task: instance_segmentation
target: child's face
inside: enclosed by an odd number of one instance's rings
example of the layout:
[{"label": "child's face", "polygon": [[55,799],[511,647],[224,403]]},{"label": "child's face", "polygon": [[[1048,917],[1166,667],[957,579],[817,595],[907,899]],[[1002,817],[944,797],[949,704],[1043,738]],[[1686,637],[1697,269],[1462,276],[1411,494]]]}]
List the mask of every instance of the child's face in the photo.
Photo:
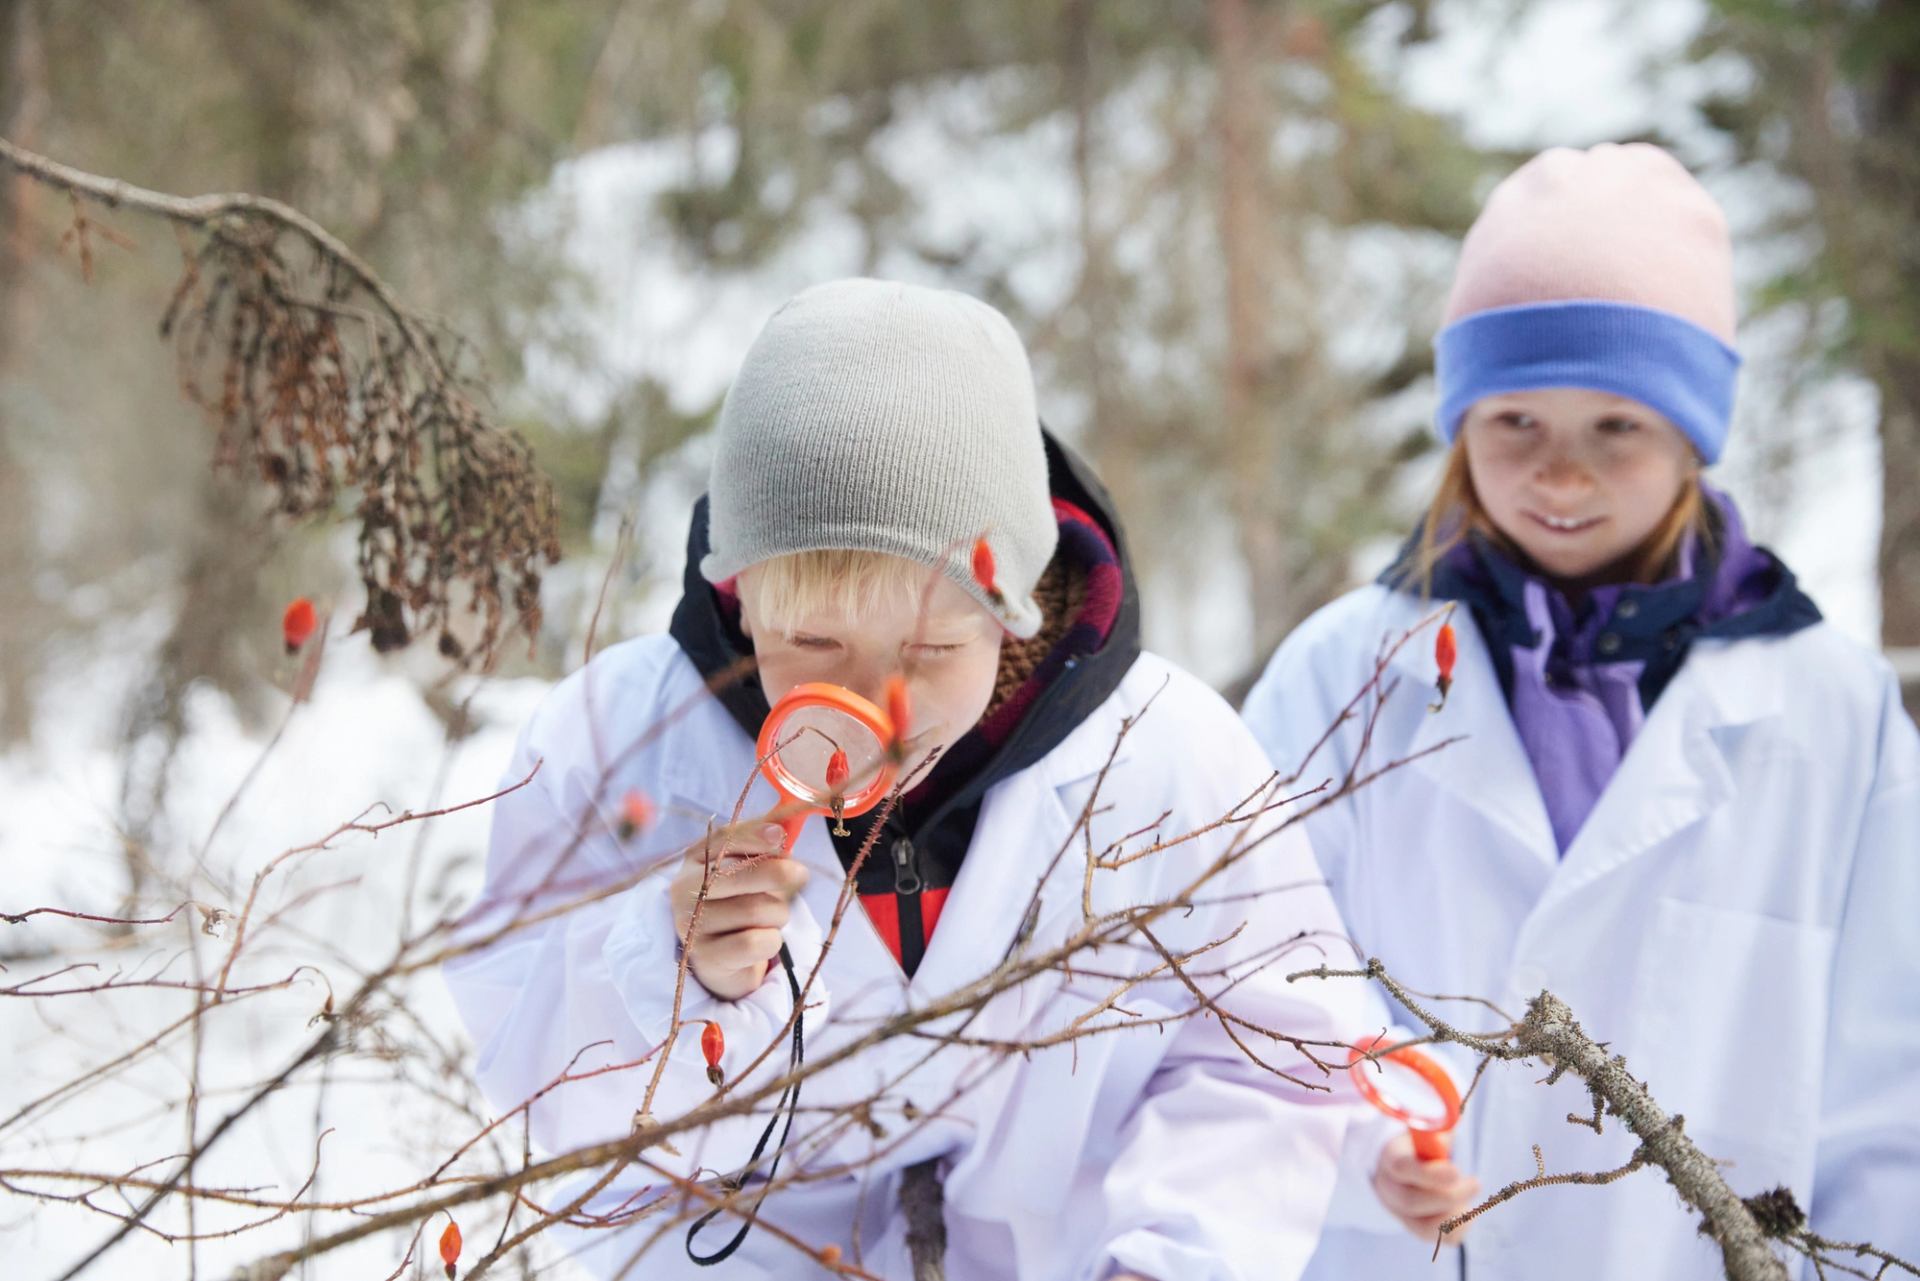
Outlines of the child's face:
[{"label": "child's face", "polygon": [[857,618],[830,607],[799,615],[788,628],[756,627],[754,571],[749,568],[739,580],[743,627],[753,639],[760,681],[771,704],[801,683],[823,681],[849,688],[884,708],[886,679],[897,672],[906,674],[912,709],[910,736],[915,752],[905,765],[911,771],[932,749],[949,747],[978,722],[992,697],[998,668],[1002,630],[998,622],[952,581],[935,577],[923,611],[918,602],[882,600]]},{"label": "child's face", "polygon": [[1474,404],[1462,427],[1472,483],[1492,523],[1547,573],[1562,579],[1605,580],[1648,539],[1678,500],[1683,486],[1697,471],[1697,456],[1686,437],[1660,414],[1637,401],[1587,389],[1557,388],[1492,396]]}]

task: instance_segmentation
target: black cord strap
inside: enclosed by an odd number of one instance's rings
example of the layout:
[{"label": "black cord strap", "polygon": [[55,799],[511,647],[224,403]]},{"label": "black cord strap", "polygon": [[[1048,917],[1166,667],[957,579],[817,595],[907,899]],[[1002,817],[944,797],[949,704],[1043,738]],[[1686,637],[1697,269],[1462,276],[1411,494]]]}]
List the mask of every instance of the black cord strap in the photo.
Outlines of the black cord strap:
[{"label": "black cord strap", "polygon": [[763,1189],[732,1239],[712,1254],[705,1255],[695,1252],[695,1236],[714,1219],[732,1208],[725,1204],[715,1207],[692,1224],[687,1235],[686,1250],[688,1257],[699,1266],[713,1266],[732,1256],[746,1239],[777,1171],[799,1103],[800,1083],[797,1074],[804,1060],[803,1021],[800,1008],[801,989],[789,951],[784,941],[778,957],[789,984],[793,1010],[793,1023],[790,1063],[795,1079],[779,1098],[774,1112],[745,1165],[737,1172],[720,1180],[720,1185],[729,1195],[744,1186],[762,1157],[784,1110],[785,1121]]}]

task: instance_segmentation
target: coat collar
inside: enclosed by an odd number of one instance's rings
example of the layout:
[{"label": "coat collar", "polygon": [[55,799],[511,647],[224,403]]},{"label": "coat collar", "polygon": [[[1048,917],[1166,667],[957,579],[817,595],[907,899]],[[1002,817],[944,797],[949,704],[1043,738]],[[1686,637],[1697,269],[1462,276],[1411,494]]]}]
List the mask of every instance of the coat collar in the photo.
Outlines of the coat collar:
[{"label": "coat collar", "polygon": [[[1410,764],[1517,841],[1548,876],[1547,897],[1563,897],[1658,848],[1668,837],[1705,817],[1732,797],[1734,775],[1728,758],[1748,729],[1781,714],[1783,688],[1764,669],[1768,646],[1764,641],[1700,642],[1650,713],[1587,821],[1563,856],[1559,854],[1539,787],[1507,708],[1486,643],[1473,619],[1457,613],[1453,620],[1459,643],[1454,692],[1440,713],[1428,712],[1434,680],[1430,641],[1418,636],[1398,652],[1389,667],[1397,680],[1375,742],[1403,744],[1398,754],[1411,757],[1458,735],[1461,739]],[[1409,625],[1424,613],[1411,597],[1397,596],[1406,607],[1392,612],[1400,627]],[[1375,767],[1391,759],[1377,746]]]},{"label": "coat collar", "polygon": [[1547,898],[1560,899],[1660,848],[1672,836],[1709,816],[1732,799],[1735,789],[1733,760],[1746,733],[1782,714],[1782,688],[1776,673],[1771,679],[1761,668],[1768,646],[1763,643],[1699,643],[1657,703],[1564,858]]},{"label": "coat collar", "polygon": [[[1123,721],[1109,700],[1036,764],[1000,781],[986,795],[973,840],[909,990],[931,994],[954,990],[992,970],[1006,958],[1025,925],[1028,938],[1043,942],[1059,935],[1063,920],[1080,912],[1085,861],[1075,833],[1084,799],[1075,805],[1067,794],[1109,766],[1118,773],[1134,753],[1132,737],[1119,738]],[[1057,860],[1053,857],[1072,839],[1074,843]]]},{"label": "coat collar", "polygon": [[[1525,751],[1509,713],[1489,647],[1471,615],[1459,610],[1451,617],[1458,642],[1453,691],[1440,711],[1431,711],[1435,681],[1431,627],[1400,648],[1389,665],[1393,688],[1379,715],[1397,722],[1377,727],[1373,763],[1362,767],[1363,774],[1390,762],[1384,744],[1404,743],[1398,754],[1414,759],[1409,767],[1432,779],[1440,789],[1476,809],[1550,869],[1556,857],[1556,846],[1546,808]],[[1393,611],[1401,627],[1412,626],[1424,613],[1417,600],[1395,593],[1406,608]]]}]

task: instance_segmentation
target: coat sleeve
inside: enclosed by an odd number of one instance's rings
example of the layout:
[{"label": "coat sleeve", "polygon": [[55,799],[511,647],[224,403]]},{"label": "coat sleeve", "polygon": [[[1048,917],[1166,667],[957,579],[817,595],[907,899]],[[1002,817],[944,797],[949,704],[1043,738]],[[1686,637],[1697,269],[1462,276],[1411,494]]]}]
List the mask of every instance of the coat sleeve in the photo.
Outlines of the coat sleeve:
[{"label": "coat sleeve", "polygon": [[[1353,723],[1328,731],[1367,677],[1362,664],[1346,660],[1335,613],[1328,609],[1313,617],[1284,641],[1245,700],[1242,717],[1274,767],[1283,777],[1299,772],[1297,790],[1305,790],[1328,778],[1339,780],[1351,766],[1357,747]],[[1372,1187],[1373,1172],[1385,1147],[1402,1128],[1354,1097],[1355,1114],[1344,1141],[1335,1191],[1326,1216],[1326,1226],[1397,1236],[1406,1230],[1381,1204]],[[1356,800],[1350,797],[1321,808],[1305,821],[1313,851],[1341,919],[1354,923],[1359,899]],[[1403,1024],[1397,1025],[1382,994],[1370,983],[1366,986],[1364,1021],[1368,1032],[1381,1032],[1395,1040],[1412,1038],[1416,1033]],[[1444,1065],[1464,1091],[1466,1072],[1437,1046],[1428,1053]],[[1371,653],[1378,637],[1353,640],[1352,653]]]},{"label": "coat sleeve", "polygon": [[[519,781],[540,763],[532,782],[496,802],[484,891],[457,928],[456,940],[474,948],[444,965],[445,980],[477,1046],[477,1078],[490,1104],[502,1115],[529,1102],[532,1139],[542,1151],[554,1155],[630,1133],[670,1027],[679,951],[667,889],[681,855],[676,845],[697,838],[702,825],[685,819],[661,824],[646,859],[631,855],[603,816],[590,770],[569,771],[563,761],[545,760],[532,727],[517,747],[507,780]],[[670,1121],[713,1097],[699,1040],[703,1020],[719,1023],[727,1046],[722,1069],[736,1072],[781,1032],[792,1006],[788,984],[777,964],[759,990],[736,1002],[715,998],[689,975],[682,994],[680,1030],[650,1109],[657,1121]],[[682,1159],[655,1148],[647,1158],[675,1173],[730,1173],[744,1163],[767,1118],[763,1114],[732,1118],[671,1140]],[[820,957],[821,930],[798,900],[785,934],[802,981]],[[783,1045],[747,1081],[750,1086],[788,1071],[788,1056]],[[818,981],[808,995],[808,1030],[825,1015],[825,989]],[[563,1073],[580,1078],[551,1089]]]},{"label": "coat sleeve", "polygon": [[1920,902],[1920,735],[1901,707],[1898,688],[1889,675],[1883,703],[1876,775],[1859,830],[1858,846],[1836,939],[1812,1200],[1809,1208],[1813,1230],[1832,1240],[1873,1243],[1910,1261],[1920,1258],[1920,1114],[1913,1102],[1920,1094],[1920,933],[1912,926]]},{"label": "coat sleeve", "polygon": [[[1300,1088],[1252,1060],[1214,1016],[1196,1013],[1177,1024],[1171,1044],[1122,1130],[1120,1152],[1103,1181],[1109,1236],[1093,1277],[1126,1270],[1159,1280],[1282,1281],[1299,1275],[1316,1245],[1352,1108],[1340,1093]],[[1352,980],[1287,982],[1287,973],[1326,962],[1349,965],[1344,930],[1318,876],[1306,836],[1296,826],[1271,836],[1198,896],[1214,905],[1180,922],[1181,934],[1161,939],[1169,948],[1190,947],[1242,930],[1224,950],[1228,974],[1196,981],[1225,1011],[1305,1040],[1349,1042],[1359,1034],[1364,988]],[[1186,727],[1180,737],[1183,766],[1203,778],[1168,830],[1190,831],[1225,814],[1269,774],[1264,757],[1242,725],[1221,705],[1218,723]],[[1267,1064],[1320,1085],[1337,1085],[1343,1073],[1324,1074],[1289,1044],[1237,1028],[1240,1038]],[[1194,863],[1213,858],[1224,845],[1196,843]],[[1274,946],[1304,934],[1306,938],[1276,957]],[[1197,1003],[1186,993],[1166,999],[1193,1008]]]}]

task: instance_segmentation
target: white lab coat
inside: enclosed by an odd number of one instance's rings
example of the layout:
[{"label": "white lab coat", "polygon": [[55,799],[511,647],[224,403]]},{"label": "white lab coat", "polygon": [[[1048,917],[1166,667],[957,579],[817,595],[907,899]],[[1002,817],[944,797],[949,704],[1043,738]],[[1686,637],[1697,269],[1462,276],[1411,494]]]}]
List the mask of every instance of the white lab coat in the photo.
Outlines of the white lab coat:
[{"label": "white lab coat", "polygon": [[[1478,628],[1459,610],[1457,683],[1443,711],[1429,714],[1435,674],[1431,631],[1400,651],[1389,675],[1398,678],[1368,753],[1377,766],[1458,734],[1464,741],[1387,775],[1308,823],[1334,895],[1360,947],[1417,990],[1489,996],[1515,1015],[1544,987],[1566,999],[1589,1034],[1609,1043],[1709,1155],[1728,1161],[1727,1179],[1742,1196],[1785,1184],[1826,1236],[1920,1255],[1920,742],[1886,663],[1822,623],[1785,637],[1696,643],[1563,858]],[[1657,1171],[1604,1187],[1558,1186],[1527,1192],[1474,1224],[1464,1271],[1476,1281],[1544,1277],[1679,1281],[1721,1275],[1718,1255]],[[1282,772],[1291,770],[1371,671],[1382,644],[1426,613],[1413,597],[1371,585],[1330,604],[1285,641],[1245,704],[1245,717]],[[1573,1077],[1545,1087],[1536,1067],[1494,1064],[1479,1085],[1457,1139],[1455,1159],[1490,1190],[1535,1173],[1534,1143],[1551,1172],[1610,1169],[1627,1161],[1635,1141],[1613,1120],[1604,1138],[1567,1123],[1592,1105]],[[1398,1231],[1373,1202],[1372,1226],[1330,1229],[1308,1275],[1375,1279],[1452,1277],[1460,1262]],[[1355,721],[1305,770],[1308,781],[1341,775],[1357,750]],[[1487,1028],[1496,1016],[1453,1002],[1442,1008],[1466,1027]],[[1342,1185],[1342,1207],[1364,1200]]]},{"label": "white lab coat", "polygon": [[[1210,1016],[1165,1028],[1134,1028],[1018,1057],[904,1037],[863,1052],[809,1080],[780,1176],[802,1166],[822,1177],[766,1201],[764,1218],[883,1277],[908,1276],[897,1172],[943,1153],[950,1281],[1099,1277],[1118,1265],[1164,1281],[1294,1278],[1307,1261],[1321,1224],[1350,1108],[1297,1092],[1241,1056]],[[755,764],[753,745],[668,637],[617,644],[555,690],[524,731],[506,777],[516,780],[544,760],[532,784],[498,801],[484,899],[467,930],[484,931],[508,901],[548,875],[580,816],[588,816],[565,878],[604,881],[657,865],[639,884],[447,966],[447,979],[479,1049],[478,1076],[495,1108],[510,1109],[560,1075],[584,1045],[612,1042],[581,1057],[574,1071],[644,1058],[668,1029],[677,952],[665,882],[710,818],[726,819]],[[1094,821],[1095,846],[1158,823],[1171,836],[1227,815],[1267,778],[1264,756],[1227,705],[1195,679],[1146,654],[1107,702],[1040,761],[989,790],[966,859],[911,983],[856,905],[847,915],[810,997],[804,1032],[809,1060],[822,1060],[878,1020],[961,987],[1000,963],[1047,861],[1072,830],[1127,718],[1152,704],[1118,749]],[[1286,970],[1347,957],[1328,937],[1345,938],[1297,826],[1155,929],[1168,947],[1190,947],[1251,925],[1200,969],[1244,958],[1301,930],[1318,937],[1235,988],[1223,1007],[1306,1038],[1348,1040],[1359,1031],[1361,997],[1327,984],[1286,984]],[[687,1022],[651,1111],[666,1120],[712,1096],[699,1046],[699,1020],[721,1024],[732,1073],[777,1032],[789,1009],[788,985],[777,967],[759,990],[739,1003],[716,1000],[689,978],[680,1017]],[[624,1230],[582,1232],[570,1242],[600,1275],[612,1275],[660,1231],[632,1276],[800,1277],[826,1274],[765,1229],[715,1271],[694,1268],[684,1254],[685,1227],[659,1212]],[[625,1134],[652,1065],[563,1085],[533,1107],[533,1140],[549,1153]],[[1089,973],[1034,981],[993,1001],[964,1032],[983,1040],[1034,1039],[1086,1010],[1112,986]],[[813,870],[785,934],[802,980],[815,965],[844,875],[821,819],[804,829],[793,854]],[[1096,909],[1166,899],[1230,838],[1225,831],[1093,877]],[[683,1159],[649,1153],[673,1169],[730,1173],[744,1162],[766,1112],[677,1138]],[[1084,856],[1077,843],[1044,887],[1032,946],[1051,945],[1080,921]],[[1193,1004],[1178,981],[1156,980],[1129,992],[1118,1003],[1143,1022]],[[630,787],[660,807],[660,824],[623,847],[609,830]],[[819,1110],[881,1093],[876,1134],[861,1124],[826,1126]],[[1135,973],[1154,961],[1108,948],[1085,964]],[[660,1176],[632,1169],[594,1204],[604,1208]],[[1288,1045],[1252,1038],[1270,1064],[1311,1074]],[[725,1242],[737,1224],[723,1218],[701,1234],[703,1251]],[[744,814],[764,813],[774,798],[757,780]],[[1257,887],[1293,887],[1248,903],[1220,901]],[[786,1071],[784,1044],[749,1081]],[[917,1129],[902,1118],[907,1101],[925,1118]],[[601,790],[596,758],[616,763]]]}]

